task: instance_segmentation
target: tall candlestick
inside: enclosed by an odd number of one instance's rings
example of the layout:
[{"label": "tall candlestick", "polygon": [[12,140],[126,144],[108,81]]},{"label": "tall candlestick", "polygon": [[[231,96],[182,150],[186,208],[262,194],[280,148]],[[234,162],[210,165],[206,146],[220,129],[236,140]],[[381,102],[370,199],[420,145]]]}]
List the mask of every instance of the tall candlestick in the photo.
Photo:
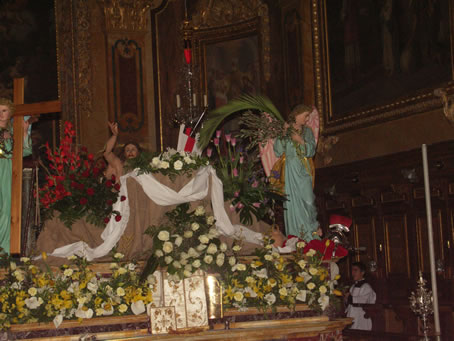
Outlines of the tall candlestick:
[{"label": "tall candlestick", "polygon": [[177,108],[180,108],[181,106],[180,95],[177,94],[176,97],[176,102]]},{"label": "tall candlestick", "polygon": [[193,106],[197,106],[197,96],[194,92],[193,97]]},{"label": "tall candlestick", "polygon": [[204,94],[204,107],[207,107],[208,105],[208,101],[207,96],[208,95]]},{"label": "tall candlestick", "polygon": [[434,317],[435,333],[440,336],[440,322],[439,318],[437,284],[435,265],[435,259],[434,248],[433,235],[432,218],[431,203],[430,188],[428,170],[427,152],[427,148],[426,144],[422,144],[422,149],[423,167],[424,177],[425,199],[426,205],[427,227],[428,231],[429,255],[431,276],[431,280],[433,297],[433,307]]}]

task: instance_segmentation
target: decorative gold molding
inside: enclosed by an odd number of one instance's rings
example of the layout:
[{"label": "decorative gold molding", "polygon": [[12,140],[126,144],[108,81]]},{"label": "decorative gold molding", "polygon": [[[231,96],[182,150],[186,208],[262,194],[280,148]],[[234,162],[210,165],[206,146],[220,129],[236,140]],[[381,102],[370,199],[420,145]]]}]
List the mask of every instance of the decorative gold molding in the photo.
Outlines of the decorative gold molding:
[{"label": "decorative gold molding", "polygon": [[103,8],[105,19],[105,27],[107,31],[119,30],[124,31],[145,31],[149,30],[148,23],[148,13],[150,9],[154,9],[160,6],[163,0],[98,0],[98,2]]},{"label": "decorative gold molding", "polygon": [[268,6],[260,0],[251,0],[247,1],[237,0],[225,0],[221,1],[209,0],[202,0],[197,2],[195,14],[192,17],[192,27],[195,31],[200,30],[217,28],[240,23],[245,22],[258,17],[260,18],[260,25],[264,79],[268,82],[271,76],[270,53],[270,24],[269,19]]}]

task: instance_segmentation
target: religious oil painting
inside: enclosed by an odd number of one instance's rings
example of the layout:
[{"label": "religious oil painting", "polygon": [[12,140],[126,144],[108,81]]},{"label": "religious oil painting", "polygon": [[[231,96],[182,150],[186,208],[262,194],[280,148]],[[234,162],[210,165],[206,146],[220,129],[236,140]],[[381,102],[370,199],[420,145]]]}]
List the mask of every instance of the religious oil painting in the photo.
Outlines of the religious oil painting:
[{"label": "religious oil painting", "polygon": [[327,125],[352,119],[352,117],[360,117],[378,107],[384,107],[405,97],[415,97],[428,92],[432,93],[435,88],[449,83],[453,79],[451,50],[452,32],[450,21],[453,0],[354,0],[328,1],[324,0],[320,9],[320,15],[325,23],[323,28],[327,57],[327,62],[328,98],[325,118]]},{"label": "religious oil painting", "polygon": [[245,93],[254,94],[259,92],[260,84],[260,64],[258,48],[258,36],[250,36],[233,40],[217,42],[206,46],[206,73],[208,96],[210,107],[218,107],[224,105],[230,100],[235,98]]}]

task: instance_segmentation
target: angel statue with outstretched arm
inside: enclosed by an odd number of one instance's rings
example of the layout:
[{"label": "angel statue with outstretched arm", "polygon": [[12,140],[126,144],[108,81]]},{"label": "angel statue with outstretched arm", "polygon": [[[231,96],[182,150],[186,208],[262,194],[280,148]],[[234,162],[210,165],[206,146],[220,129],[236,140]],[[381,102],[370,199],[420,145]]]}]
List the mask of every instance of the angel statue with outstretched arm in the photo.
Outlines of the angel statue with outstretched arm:
[{"label": "angel statue with outstretched arm", "polygon": [[[314,165],[311,159],[315,154],[319,129],[318,113],[316,109],[303,105],[299,105],[290,113],[288,124],[283,117],[267,97],[244,95],[211,112],[201,131],[199,146],[202,149],[206,147],[217,126],[229,115],[239,111],[246,111],[241,118],[241,123],[245,128],[241,129],[242,137],[250,138],[250,147],[258,145],[260,149],[260,154],[265,172],[276,189],[280,189],[286,197],[284,218],[287,237],[294,236],[309,241],[313,239],[319,239],[320,232],[313,190],[314,176]],[[259,111],[260,115],[254,114],[251,110]],[[274,239],[280,236],[272,235]]]}]

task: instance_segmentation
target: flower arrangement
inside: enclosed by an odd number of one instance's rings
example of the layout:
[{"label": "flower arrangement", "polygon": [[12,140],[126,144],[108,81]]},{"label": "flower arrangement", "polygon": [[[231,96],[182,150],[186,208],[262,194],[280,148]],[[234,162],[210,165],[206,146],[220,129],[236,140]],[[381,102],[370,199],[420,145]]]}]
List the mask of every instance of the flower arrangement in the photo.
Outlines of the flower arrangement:
[{"label": "flower arrangement", "polygon": [[[222,132],[218,129],[216,136],[213,140],[214,148],[217,153],[217,157],[213,157],[213,163],[219,177],[223,183],[224,195],[224,200],[227,201],[231,200],[230,210],[239,213],[241,222],[246,225],[253,224],[253,215],[259,220],[267,219],[272,220],[273,212],[271,203],[277,200],[285,200],[282,196],[270,190],[258,158],[256,154],[243,152],[241,147],[237,146],[237,139],[230,134],[224,134],[224,139],[222,139]],[[213,152],[213,147],[207,147],[207,156],[212,158]]]},{"label": "flower arrangement", "polygon": [[144,232],[153,238],[153,247],[151,255],[144,270],[145,274],[152,273],[157,267],[166,268],[169,275],[169,279],[175,281],[185,278],[190,277],[192,273],[200,269],[210,272],[223,272],[226,268],[226,257],[227,245],[219,240],[218,236],[218,232],[214,224],[215,220],[213,216],[207,215],[203,206],[198,206],[195,211],[190,211],[188,202],[178,206],[173,210],[166,213],[168,222],[158,226],[151,226]]},{"label": "flower arrangement", "polygon": [[204,157],[202,157],[195,153],[190,153],[182,151],[177,151],[169,147],[165,152],[159,154],[157,153],[150,153],[142,152],[137,158],[127,161],[126,168],[130,170],[138,169],[138,174],[149,173],[160,173],[169,177],[173,180],[178,175],[188,175],[201,167],[209,164],[208,159]]},{"label": "flower arrangement", "polygon": [[[106,179],[102,176],[102,170],[96,166],[93,154],[88,153],[87,147],[78,147],[74,142],[75,132],[70,122],[65,122],[64,135],[59,147],[54,151],[45,143],[48,165],[46,169],[45,183],[39,190],[40,202],[43,208],[43,214],[45,218],[51,218],[55,212],[59,212],[59,218],[69,229],[77,219],[86,218],[87,222],[103,228],[113,213],[118,222],[121,218],[120,214],[113,210],[113,205],[118,199],[119,184],[115,182],[116,178]],[[124,196],[119,200],[125,200]]]},{"label": "flower arrangement", "polygon": [[305,242],[301,241],[297,245],[297,252],[285,257],[274,251],[271,244],[267,244],[264,248],[255,250],[255,256],[252,261],[235,263],[228,272],[224,272],[223,285],[225,306],[243,309],[250,307],[255,307],[264,311],[270,310],[274,312],[276,307],[280,305],[292,308],[299,303],[306,303],[312,310],[320,312],[325,311],[330,304],[339,305],[341,301],[339,297],[343,294],[336,288],[338,277],[330,280],[328,270],[321,262],[323,256],[313,248],[304,253]]},{"label": "flower arrangement", "polygon": [[[112,277],[104,277],[90,270],[88,262],[83,258],[72,256],[68,258],[73,264],[61,266],[59,272],[52,272],[46,264],[47,272],[32,264],[29,258],[24,257],[20,258],[21,266],[11,261],[5,277],[1,282],[0,291],[0,330],[7,329],[13,324],[53,321],[57,328],[64,319],[79,319],[80,321],[97,316],[140,314],[146,311],[146,305],[153,301],[152,293],[157,282],[156,278],[151,275],[144,281],[139,280],[139,274],[135,263],[125,263],[120,260],[124,257],[121,253],[115,253],[111,265]],[[43,252],[43,260],[47,257]]]}]

